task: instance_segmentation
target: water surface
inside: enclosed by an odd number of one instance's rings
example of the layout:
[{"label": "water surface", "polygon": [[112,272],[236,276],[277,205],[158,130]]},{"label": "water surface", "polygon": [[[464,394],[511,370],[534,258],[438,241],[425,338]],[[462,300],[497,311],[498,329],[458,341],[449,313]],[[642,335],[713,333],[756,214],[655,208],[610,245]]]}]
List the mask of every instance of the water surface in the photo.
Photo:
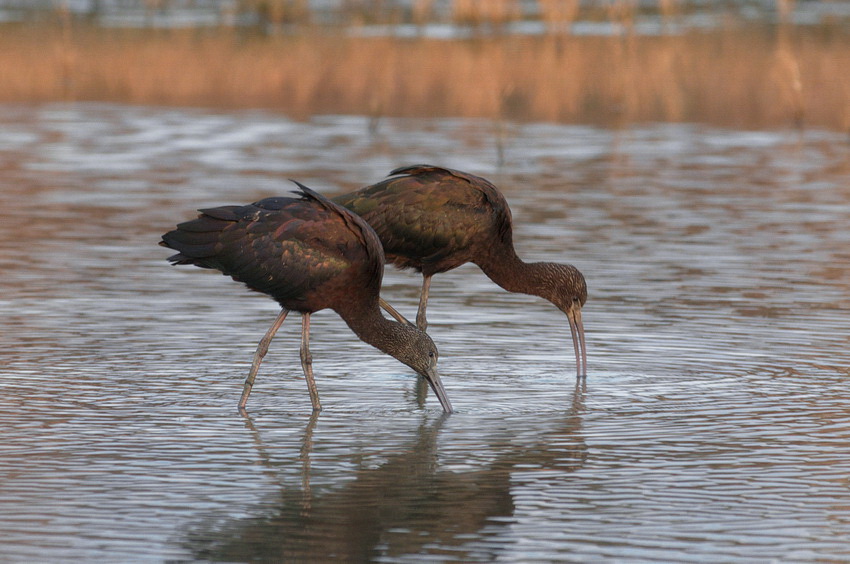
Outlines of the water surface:
[{"label": "water surface", "polygon": [[[728,131],[687,125],[653,125],[625,131],[539,124],[511,126],[499,150],[488,122],[385,120],[373,136],[364,117],[328,116],[301,123],[264,113],[220,113],[111,105],[0,106],[0,238],[3,293],[0,297],[0,553],[4,561],[322,560],[336,558],[392,562],[451,561],[837,561],[850,559],[850,359],[850,149],[846,137],[830,133]],[[589,360],[587,383],[577,383],[567,320],[546,301],[503,292],[471,265],[435,278],[429,308],[430,332],[440,349],[442,378],[457,412],[444,417],[433,395],[424,399],[410,370],[359,341],[331,311],[314,315],[311,350],[324,412],[311,418],[309,397],[300,371],[298,320],[287,321],[272,346],[243,419],[235,408],[254,348],[276,315],[276,304],[215,273],[168,266],[158,236],[200,208],[287,193],[291,177],[329,195],[378,181],[394,167],[419,162],[442,164],[484,175],[501,186],[513,208],[518,252],[528,259],[575,263],[587,276],[591,296],[584,310]],[[405,313],[414,315],[420,277],[387,269],[383,294]]]}]

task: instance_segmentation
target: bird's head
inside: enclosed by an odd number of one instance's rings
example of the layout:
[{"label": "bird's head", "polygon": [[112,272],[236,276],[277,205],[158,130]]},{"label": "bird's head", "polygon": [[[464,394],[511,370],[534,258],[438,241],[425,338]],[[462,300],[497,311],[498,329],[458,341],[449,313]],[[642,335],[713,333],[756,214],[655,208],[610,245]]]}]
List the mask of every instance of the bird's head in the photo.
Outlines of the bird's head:
[{"label": "bird's head", "polygon": [[439,356],[437,348],[433,341],[425,332],[421,331],[411,324],[400,323],[404,345],[392,354],[400,361],[410,367],[425,379],[433,390],[445,412],[451,413],[453,409],[438,374],[437,365]]},{"label": "bird's head", "polygon": [[557,281],[553,303],[562,311],[566,313],[574,308],[580,308],[587,302],[587,286],[586,281],[583,275],[578,269],[571,265],[557,264],[555,269]]},{"label": "bird's head", "polygon": [[565,313],[568,318],[576,356],[577,373],[579,377],[586,376],[586,350],[584,332],[581,316],[581,310],[587,299],[587,286],[586,281],[582,273],[572,265],[553,263],[538,263],[542,271],[541,276],[546,282],[543,287],[542,297],[548,300]]}]

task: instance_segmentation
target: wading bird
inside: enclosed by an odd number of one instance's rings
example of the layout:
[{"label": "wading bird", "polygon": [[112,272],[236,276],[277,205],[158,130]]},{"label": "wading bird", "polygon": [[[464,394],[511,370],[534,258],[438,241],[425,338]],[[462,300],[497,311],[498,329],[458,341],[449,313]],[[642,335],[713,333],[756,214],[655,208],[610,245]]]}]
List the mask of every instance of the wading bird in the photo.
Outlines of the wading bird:
[{"label": "wading bird", "polygon": [[[419,329],[424,331],[427,327],[426,310],[431,278],[435,274],[445,272],[469,262],[477,264],[489,278],[505,290],[539,296],[549,301],[565,313],[569,321],[575,352],[578,377],[586,376],[586,351],[581,309],[587,298],[586,281],[580,271],[571,265],[547,262],[526,263],[517,256],[512,241],[512,222],[510,209],[504,197],[495,186],[485,179],[459,171],[428,165],[416,165],[393,170],[388,179],[353,192],[335,197],[334,201],[361,216],[375,229],[383,245],[387,260],[399,268],[413,268],[423,274],[423,282],[416,321]],[[381,305],[397,319],[402,317],[383,301]]]},{"label": "wading bird", "polygon": [[402,318],[397,322],[384,318],[380,311],[379,298],[384,262],[384,254],[377,235],[362,219],[298,182],[300,198],[284,197],[267,198],[247,206],[226,206],[202,210],[198,218],[178,225],[176,229],[163,235],[160,245],[179,251],[168,259],[173,264],[190,264],[205,268],[216,269],[255,290],[269,295],[281,305],[282,311],[258,345],[239,403],[240,410],[244,410],[259,367],[273,337],[291,310],[302,315],[301,360],[314,412],[321,411],[321,406],[313,376],[309,340],[310,314],[326,308],[336,311],[360,339],[404,363],[426,379],[446,412],[452,412],[452,407],[436,370],[438,352],[430,337]]}]

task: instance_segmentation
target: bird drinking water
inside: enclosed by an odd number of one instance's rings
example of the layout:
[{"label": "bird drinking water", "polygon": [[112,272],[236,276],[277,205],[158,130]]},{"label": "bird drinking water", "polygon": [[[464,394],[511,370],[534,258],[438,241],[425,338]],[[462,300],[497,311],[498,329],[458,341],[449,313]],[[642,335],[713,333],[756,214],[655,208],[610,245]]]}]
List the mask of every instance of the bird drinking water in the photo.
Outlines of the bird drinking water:
[{"label": "bird drinking water", "polygon": [[285,197],[267,198],[246,206],[227,206],[202,210],[198,218],[178,225],[176,229],[164,234],[160,245],[179,251],[167,259],[174,264],[190,264],[205,268],[216,269],[255,290],[269,295],[281,305],[281,312],[258,346],[238,406],[244,410],[261,362],[274,335],[284,321],[289,311],[298,311],[302,317],[301,361],[314,412],[321,411],[321,406],[313,376],[309,340],[310,314],[329,307],[337,312],[360,339],[404,363],[426,379],[446,412],[452,412],[452,407],[436,370],[438,351],[429,336],[402,318],[398,322],[386,319],[380,312],[379,297],[385,258],[379,239],[373,229],[359,217],[298,182],[297,198]]},{"label": "bird drinking water", "polygon": [[[495,186],[483,178],[459,171],[428,165],[416,165],[393,170],[388,179],[353,192],[335,197],[334,201],[361,216],[375,229],[382,243],[387,261],[401,268],[413,268],[424,275],[416,321],[419,329],[424,331],[427,326],[426,309],[432,276],[471,262],[479,266],[490,279],[506,290],[538,296],[549,301],[567,315],[575,350],[577,374],[581,377],[586,376],[586,348],[581,312],[587,298],[587,286],[584,276],[572,265],[549,262],[524,263],[517,255],[513,245],[511,212],[506,200]],[[394,316],[402,317],[387,304],[381,304]]]}]

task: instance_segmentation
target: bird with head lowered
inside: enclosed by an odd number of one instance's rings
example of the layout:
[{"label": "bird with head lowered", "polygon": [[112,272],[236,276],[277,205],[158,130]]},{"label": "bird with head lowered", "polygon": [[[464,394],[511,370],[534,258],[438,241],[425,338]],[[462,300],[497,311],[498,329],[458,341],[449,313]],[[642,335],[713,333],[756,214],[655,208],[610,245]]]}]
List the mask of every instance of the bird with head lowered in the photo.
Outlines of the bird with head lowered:
[{"label": "bird with head lowered", "polygon": [[384,265],[384,254],[379,240],[373,229],[359,217],[303,185],[299,185],[296,197],[273,197],[243,206],[226,206],[202,210],[196,219],[182,223],[161,237],[160,245],[179,251],[168,259],[173,265],[188,264],[220,271],[256,291],[267,294],[280,304],[282,311],[258,345],[239,403],[240,410],[244,410],[261,362],[273,337],[290,311],[300,312],[302,319],[301,360],[314,412],[322,410],[313,375],[309,340],[310,314],[328,308],[335,310],[359,338],[404,363],[426,379],[446,412],[452,412],[452,407],[436,370],[438,355],[436,347],[428,335],[403,319],[392,321],[381,315],[379,297]]},{"label": "bird with head lowered", "polygon": [[[587,286],[583,274],[573,265],[550,262],[523,262],[514,250],[511,212],[506,200],[497,188],[486,179],[463,172],[430,165],[416,165],[393,170],[388,178],[375,184],[331,199],[365,219],[377,232],[389,262],[400,268],[412,268],[422,273],[423,281],[416,321],[420,330],[427,328],[426,309],[432,275],[451,270],[469,262],[476,264],[494,282],[506,290],[538,296],[550,301],[567,316],[573,340],[578,377],[586,377],[586,348],[581,312],[587,298]],[[382,303],[385,309],[398,318],[402,318],[390,305]]]}]

